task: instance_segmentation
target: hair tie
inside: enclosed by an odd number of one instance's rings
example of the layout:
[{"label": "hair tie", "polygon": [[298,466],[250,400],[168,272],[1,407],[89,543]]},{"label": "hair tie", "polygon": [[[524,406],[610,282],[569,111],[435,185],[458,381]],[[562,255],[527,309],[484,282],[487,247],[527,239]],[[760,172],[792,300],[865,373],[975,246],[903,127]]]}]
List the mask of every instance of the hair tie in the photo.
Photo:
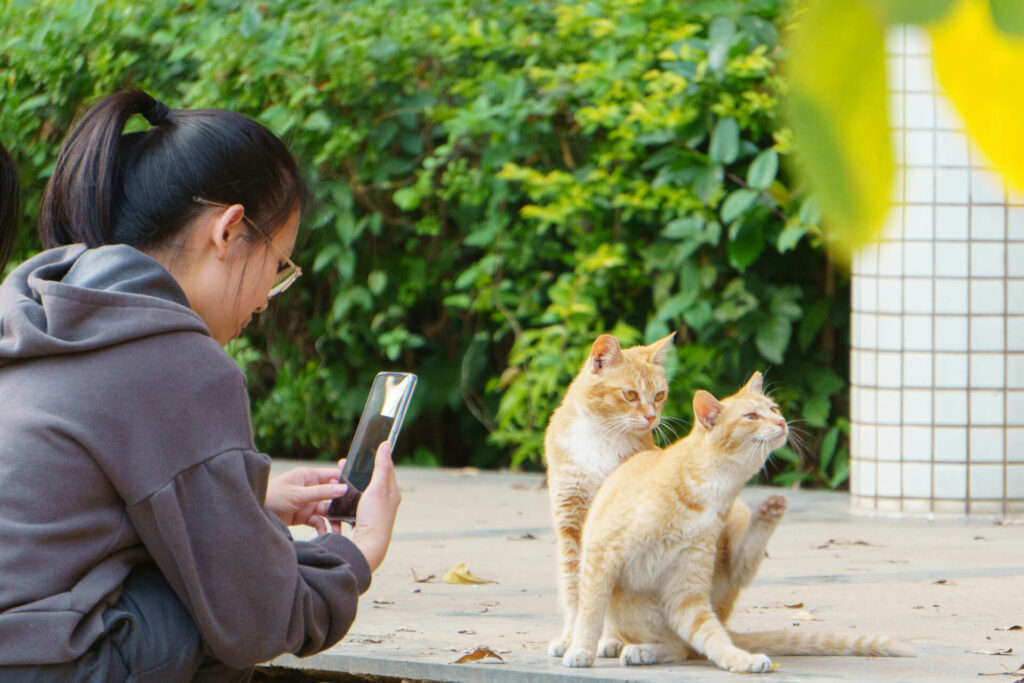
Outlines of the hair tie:
[{"label": "hair tie", "polygon": [[159,126],[167,116],[170,110],[167,105],[160,101],[154,99],[154,103],[149,110],[143,113],[144,118],[148,121],[151,126]]}]

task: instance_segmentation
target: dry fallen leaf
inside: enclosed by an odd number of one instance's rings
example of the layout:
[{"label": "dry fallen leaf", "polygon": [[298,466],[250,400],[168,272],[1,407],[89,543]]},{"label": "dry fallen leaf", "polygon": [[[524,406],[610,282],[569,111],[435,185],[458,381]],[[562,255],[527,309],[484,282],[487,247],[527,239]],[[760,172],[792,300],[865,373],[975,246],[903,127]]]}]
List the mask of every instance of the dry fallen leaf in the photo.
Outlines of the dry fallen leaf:
[{"label": "dry fallen leaf", "polygon": [[792,616],[793,619],[803,620],[810,621],[818,621],[817,617],[811,613],[807,611],[801,611]]},{"label": "dry fallen leaf", "polygon": [[509,540],[537,540],[536,536],[529,532],[524,532],[521,536],[515,537],[510,537]]},{"label": "dry fallen leaf", "polygon": [[1013,631],[1024,630],[1024,627],[1015,624],[1010,626],[1004,627],[997,627],[993,630],[1000,631]]},{"label": "dry fallen leaf", "polygon": [[454,664],[459,664],[478,661],[489,658],[493,658],[503,663],[505,662],[500,656],[488,648],[479,648],[471,653],[464,655],[455,661]]},{"label": "dry fallen leaf", "polygon": [[941,579],[933,582],[933,584],[943,585],[947,585],[948,583],[946,579]]},{"label": "dry fallen leaf", "polygon": [[476,584],[499,583],[496,581],[483,579],[472,574],[468,569],[464,563],[460,563],[447,572],[443,579],[444,583],[457,584]]},{"label": "dry fallen leaf", "polygon": [[1012,648],[1003,648],[1005,649],[993,650],[968,650],[969,653],[985,655],[1002,656],[1010,655],[1014,652]]},{"label": "dry fallen leaf", "polygon": [[435,575],[431,574],[424,577],[417,574],[417,573],[414,569],[410,569],[414,582],[421,583],[425,583],[430,581],[435,578]]},{"label": "dry fallen leaf", "polygon": [[832,539],[831,539],[820,545],[816,546],[816,549],[824,549],[836,545],[854,545],[861,546],[882,547],[862,540]]},{"label": "dry fallen leaf", "polygon": [[781,606],[791,609],[799,609],[804,607],[804,603],[800,602],[792,603],[780,602]]},{"label": "dry fallen leaf", "polygon": [[373,599],[373,604],[378,605],[393,605],[394,603],[395,602],[389,600],[385,600],[375,599],[374,601]]}]

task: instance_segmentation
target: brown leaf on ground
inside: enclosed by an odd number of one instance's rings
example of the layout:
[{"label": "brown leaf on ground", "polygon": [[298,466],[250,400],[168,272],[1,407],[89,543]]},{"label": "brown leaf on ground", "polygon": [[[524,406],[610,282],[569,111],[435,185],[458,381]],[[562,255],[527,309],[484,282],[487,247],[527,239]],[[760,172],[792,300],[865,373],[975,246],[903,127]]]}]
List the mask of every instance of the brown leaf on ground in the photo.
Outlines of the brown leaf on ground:
[{"label": "brown leaf on ground", "polygon": [[1005,649],[991,650],[970,650],[967,652],[974,654],[988,655],[997,656],[1005,656],[1010,655],[1014,652],[1012,648],[1003,648]]},{"label": "brown leaf on ground", "polygon": [[778,603],[783,607],[791,609],[799,609],[804,607],[804,603],[802,602],[789,603],[783,602]]},{"label": "brown leaf on ground", "polygon": [[443,577],[443,582],[451,584],[477,584],[498,583],[498,581],[483,579],[472,574],[468,569],[464,563],[460,563],[454,567]]},{"label": "brown leaf on ground", "polygon": [[493,658],[503,663],[505,662],[501,657],[492,650],[488,648],[479,648],[474,651],[463,656],[452,663],[459,664],[479,661],[489,658]]},{"label": "brown leaf on ground", "polygon": [[509,540],[515,540],[513,541],[522,540],[537,540],[536,536],[529,532],[526,532],[521,535],[517,537],[509,537]]},{"label": "brown leaf on ground", "polygon": [[414,582],[419,583],[425,583],[430,581],[435,578],[435,575],[431,574],[424,577],[417,574],[417,572],[412,568],[411,571]]},{"label": "brown leaf on ground", "polygon": [[1004,627],[997,627],[993,630],[1000,631],[1015,631],[1024,630],[1023,626],[1014,624],[1016,625],[1012,625]]},{"label": "brown leaf on ground", "polygon": [[854,545],[861,546],[882,547],[862,540],[834,539],[830,539],[822,544],[815,547],[815,549],[824,549],[838,545]]}]

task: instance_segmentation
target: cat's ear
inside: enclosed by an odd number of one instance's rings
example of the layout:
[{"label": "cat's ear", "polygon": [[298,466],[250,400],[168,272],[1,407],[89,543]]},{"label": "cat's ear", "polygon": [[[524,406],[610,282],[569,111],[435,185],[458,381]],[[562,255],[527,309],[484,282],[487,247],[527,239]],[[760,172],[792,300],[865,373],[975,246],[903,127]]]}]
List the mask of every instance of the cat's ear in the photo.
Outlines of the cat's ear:
[{"label": "cat's ear", "polygon": [[676,333],[672,332],[671,334],[661,339],[646,347],[649,353],[649,362],[658,365],[664,366],[666,362],[670,348],[671,348],[673,339]]},{"label": "cat's ear", "polygon": [[623,359],[621,348],[616,337],[605,334],[598,337],[594,343],[588,361],[591,371],[596,374],[600,374],[605,369],[615,365]]},{"label": "cat's ear", "polygon": [[698,390],[695,395],[693,401],[694,414],[698,420],[705,428],[710,430],[715,424],[724,406],[711,394],[704,390]]},{"label": "cat's ear", "polygon": [[763,394],[763,376],[759,371],[755,371],[743,389],[746,391],[754,393]]}]

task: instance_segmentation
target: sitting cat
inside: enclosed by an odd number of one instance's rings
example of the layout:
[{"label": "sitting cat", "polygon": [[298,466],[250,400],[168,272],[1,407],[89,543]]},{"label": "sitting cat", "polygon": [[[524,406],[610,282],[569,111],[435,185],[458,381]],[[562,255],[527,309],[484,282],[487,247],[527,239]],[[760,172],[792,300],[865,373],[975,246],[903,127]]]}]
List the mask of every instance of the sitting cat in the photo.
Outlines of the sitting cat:
[{"label": "sitting cat", "polygon": [[766,654],[753,654],[743,648],[776,649],[778,654],[843,654],[912,656],[909,647],[884,637],[806,636],[781,631],[756,634],[728,633],[723,624],[743,583],[750,580],[763,554],[763,546],[784,502],[769,499],[759,520],[748,528],[733,553],[730,528],[741,529],[742,514],[734,504],[742,487],[763,465],[769,454],[788,440],[788,426],[774,402],[762,393],[762,376],[756,372],[739,392],[719,402],[707,391],[698,391],[693,400],[695,423],[689,435],[669,447],[636,454],[611,473],[595,497],[584,527],[579,604],[570,647],[562,659],[567,667],[591,666],[602,625],[626,643],[619,661],[628,666],[686,659],[695,650],[723,669],[735,672],[768,672],[773,666]]},{"label": "sitting cat", "polygon": [[[578,588],[579,541],[587,511],[595,492],[611,471],[634,453],[656,447],[651,433],[658,425],[668,389],[664,366],[673,334],[647,346],[636,346],[622,350],[615,336],[601,335],[594,343],[587,361],[569,387],[561,405],[552,413],[545,436],[545,453],[553,524],[556,533],[559,568],[559,590],[565,623],[560,638],[550,643],[549,651],[552,656],[562,656],[569,644],[576,612]],[[602,642],[602,654],[617,657],[619,645],[612,641]]]}]

